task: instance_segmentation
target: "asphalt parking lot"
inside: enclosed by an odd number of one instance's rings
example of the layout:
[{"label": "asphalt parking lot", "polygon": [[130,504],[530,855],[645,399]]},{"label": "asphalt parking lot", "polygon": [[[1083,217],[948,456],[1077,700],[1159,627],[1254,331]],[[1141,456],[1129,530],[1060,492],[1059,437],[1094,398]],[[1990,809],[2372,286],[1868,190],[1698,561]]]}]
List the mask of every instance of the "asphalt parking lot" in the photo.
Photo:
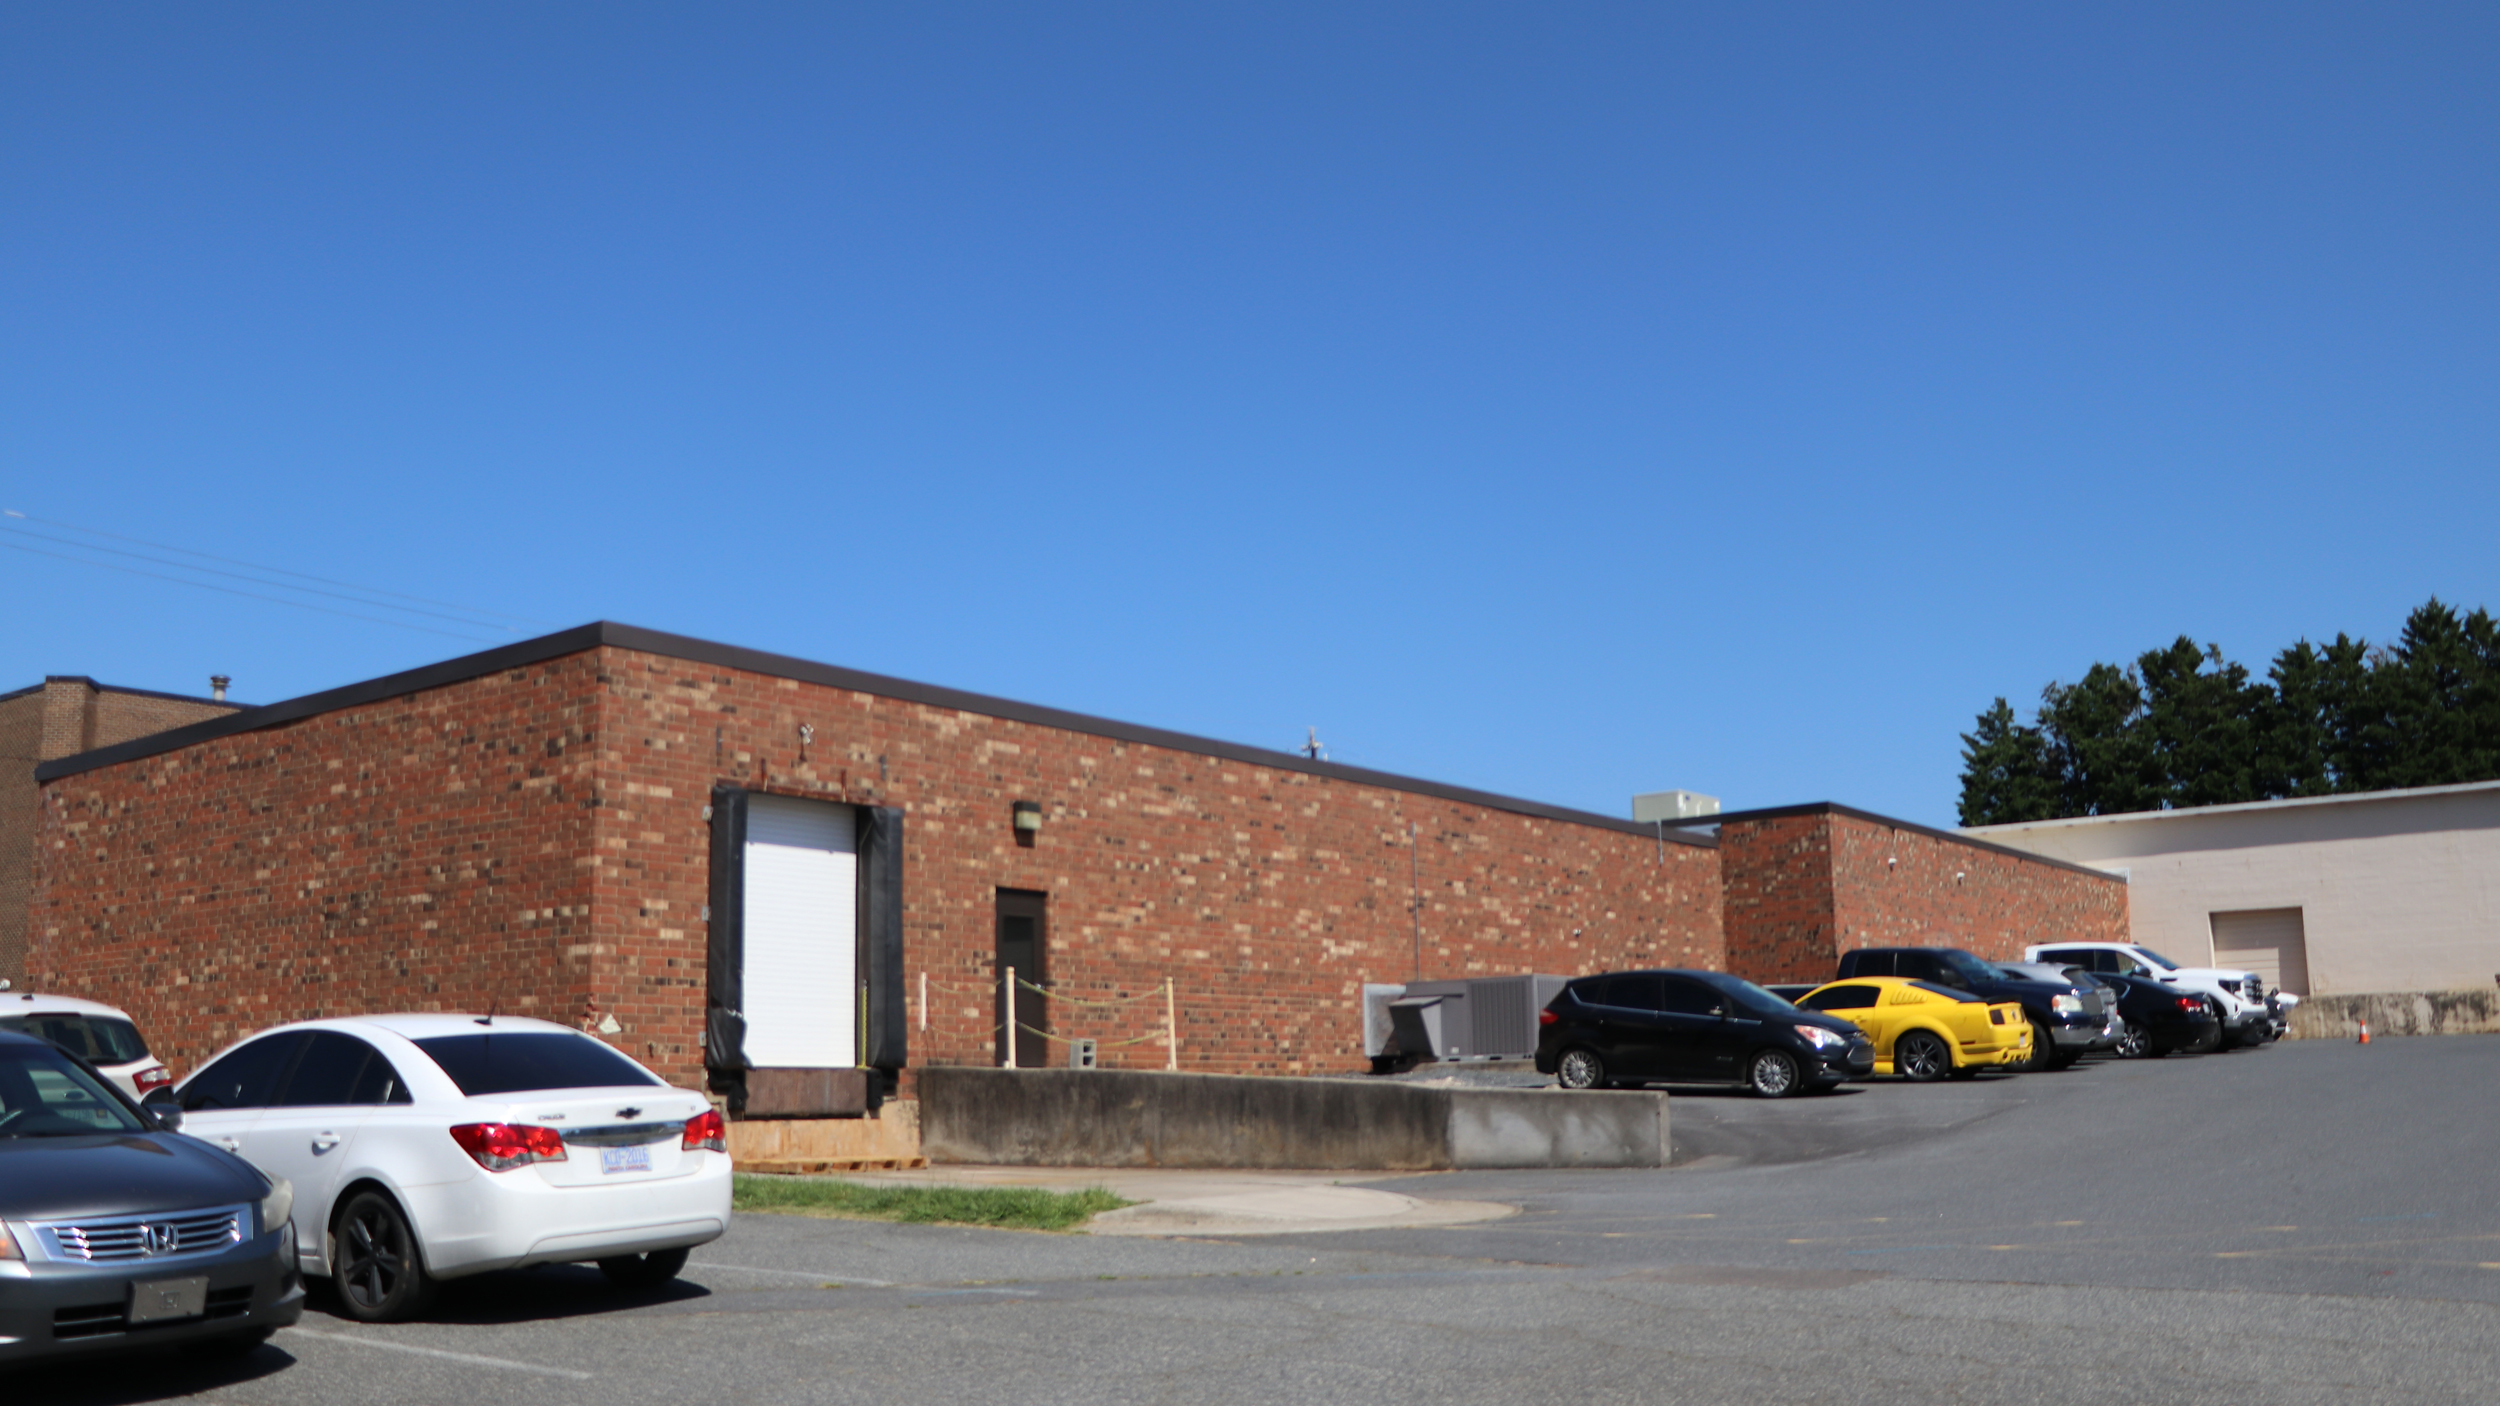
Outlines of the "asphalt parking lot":
[{"label": "asphalt parking lot", "polygon": [[1934,1086],[1872,1085],[1785,1103],[1681,1090],[1675,1104],[1680,1166],[1665,1171],[1473,1173],[1369,1183],[1423,1197],[1510,1201],[1523,1213],[1488,1224],[1239,1240],[1116,1239],[745,1216],[664,1294],[624,1296],[577,1267],[491,1276],[456,1286],[424,1323],[359,1327],[316,1311],[246,1362],[214,1368],[148,1355],[0,1378],[0,1397],[31,1402],[439,1403],[556,1391],[575,1401],[1504,1402],[1557,1398],[1759,1402],[1775,1391],[1873,1403],[1972,1399],[2490,1402],[2500,1308],[2500,1037],[2304,1044]]}]

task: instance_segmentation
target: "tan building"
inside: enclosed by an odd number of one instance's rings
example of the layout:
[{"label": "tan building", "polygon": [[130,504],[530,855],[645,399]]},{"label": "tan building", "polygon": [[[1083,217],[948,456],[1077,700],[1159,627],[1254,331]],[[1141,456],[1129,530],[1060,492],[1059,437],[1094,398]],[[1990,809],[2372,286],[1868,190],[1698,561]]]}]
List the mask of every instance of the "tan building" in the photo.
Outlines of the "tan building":
[{"label": "tan building", "polygon": [[40,790],[32,775],[37,764],[236,712],[239,706],[223,701],[103,685],[83,676],[49,676],[41,683],[0,695],[0,978],[23,985],[28,905],[32,887],[35,833],[39,822]]},{"label": "tan building", "polygon": [[2500,1029],[2500,781],[2471,784],[1981,827],[1964,832],[1990,842],[2126,876],[2133,940],[2183,963],[2255,969],[2271,985],[2312,998],[2295,1030],[2328,1035],[2366,1018],[2377,1033]]}]

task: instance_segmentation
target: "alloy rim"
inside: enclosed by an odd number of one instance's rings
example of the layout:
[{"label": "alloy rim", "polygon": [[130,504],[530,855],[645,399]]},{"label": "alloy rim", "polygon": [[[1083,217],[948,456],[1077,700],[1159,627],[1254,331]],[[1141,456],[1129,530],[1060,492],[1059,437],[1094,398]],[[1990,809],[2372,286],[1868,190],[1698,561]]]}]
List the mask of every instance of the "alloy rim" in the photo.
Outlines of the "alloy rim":
[{"label": "alloy rim", "polygon": [[1562,1067],[1563,1082],[1568,1088],[1583,1089],[1593,1087],[1597,1080],[1596,1060],[1582,1051],[1574,1050],[1564,1055]]},{"label": "alloy rim", "polygon": [[404,1247],[398,1243],[397,1226],[382,1211],[370,1210],[351,1217],[347,1225],[348,1263],[340,1281],[360,1305],[368,1309],[378,1308],[395,1292],[404,1274]]},{"label": "alloy rim", "polygon": [[1790,1062],[1775,1054],[1767,1053],[1756,1059],[1753,1084],[1760,1093],[1775,1095],[1787,1092],[1795,1081],[1795,1071]]},{"label": "alloy rim", "polygon": [[1919,1038],[1912,1040],[1903,1056],[1904,1071],[1915,1079],[1931,1079],[1941,1072],[1940,1050],[1931,1039]]}]

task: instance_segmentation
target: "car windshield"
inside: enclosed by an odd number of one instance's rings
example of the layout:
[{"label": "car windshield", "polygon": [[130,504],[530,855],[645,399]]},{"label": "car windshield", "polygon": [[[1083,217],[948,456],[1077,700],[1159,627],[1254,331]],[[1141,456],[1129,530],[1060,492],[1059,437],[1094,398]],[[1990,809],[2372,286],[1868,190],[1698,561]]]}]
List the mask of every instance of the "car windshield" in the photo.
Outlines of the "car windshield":
[{"label": "car windshield", "polygon": [[1752,982],[1736,978],[1726,978],[1721,984],[1724,991],[1733,997],[1737,1005],[1757,1013],[1776,1016],[1793,1012],[1797,1009],[1792,1003],[1773,992]]},{"label": "car windshield", "polygon": [[1984,1003],[1981,998],[1964,991],[1920,980],[1916,980],[1909,983],[1912,987],[1934,994],[1947,997],[1961,1003]]},{"label": "car windshield", "polygon": [[12,1043],[0,1044],[0,1139],[143,1132],[146,1128],[124,1102],[55,1048]]},{"label": "car windshield", "polygon": [[123,1065],[149,1059],[149,1053],[136,1028],[126,1019],[70,1013],[39,1013],[30,1015],[0,1018],[0,1028],[45,1039],[97,1065]]},{"label": "car windshield", "polygon": [[2138,955],[2158,967],[2171,970],[2177,970],[2180,964],[2150,949],[2138,946],[2131,949]]},{"label": "car windshield", "polygon": [[414,1042],[452,1079],[466,1096],[560,1089],[655,1085],[661,1082],[629,1059],[589,1036],[552,1032],[517,1032],[508,1034],[479,1033],[418,1039]]}]

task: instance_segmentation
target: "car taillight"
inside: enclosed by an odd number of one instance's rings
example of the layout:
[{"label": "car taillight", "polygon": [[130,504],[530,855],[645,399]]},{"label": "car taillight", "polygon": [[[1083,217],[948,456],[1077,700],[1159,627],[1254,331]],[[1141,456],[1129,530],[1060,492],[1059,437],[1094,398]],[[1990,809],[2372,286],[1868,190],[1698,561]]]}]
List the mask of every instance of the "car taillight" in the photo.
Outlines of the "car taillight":
[{"label": "car taillight", "polygon": [[1559,1017],[1552,1009],[1545,1009],[1539,1011],[1538,1018],[1539,1026],[1544,1026],[1559,1023]]},{"label": "car taillight", "polygon": [[160,1065],[138,1072],[134,1077],[134,1083],[142,1094],[154,1088],[169,1085],[174,1082],[173,1077],[167,1069]]},{"label": "car taillight", "polygon": [[681,1151],[706,1150],[725,1153],[725,1122],[718,1109],[708,1109],[702,1113],[688,1120],[684,1127],[681,1143]]},{"label": "car taillight", "polygon": [[2202,1013],[2205,1008],[2205,1002],[2199,997],[2178,997],[2177,1006],[2182,1012],[2193,1013]]},{"label": "car taillight", "polygon": [[559,1131],[540,1126],[491,1123],[452,1126],[449,1130],[451,1137],[486,1170],[498,1172],[538,1162],[566,1161],[568,1157]]}]

